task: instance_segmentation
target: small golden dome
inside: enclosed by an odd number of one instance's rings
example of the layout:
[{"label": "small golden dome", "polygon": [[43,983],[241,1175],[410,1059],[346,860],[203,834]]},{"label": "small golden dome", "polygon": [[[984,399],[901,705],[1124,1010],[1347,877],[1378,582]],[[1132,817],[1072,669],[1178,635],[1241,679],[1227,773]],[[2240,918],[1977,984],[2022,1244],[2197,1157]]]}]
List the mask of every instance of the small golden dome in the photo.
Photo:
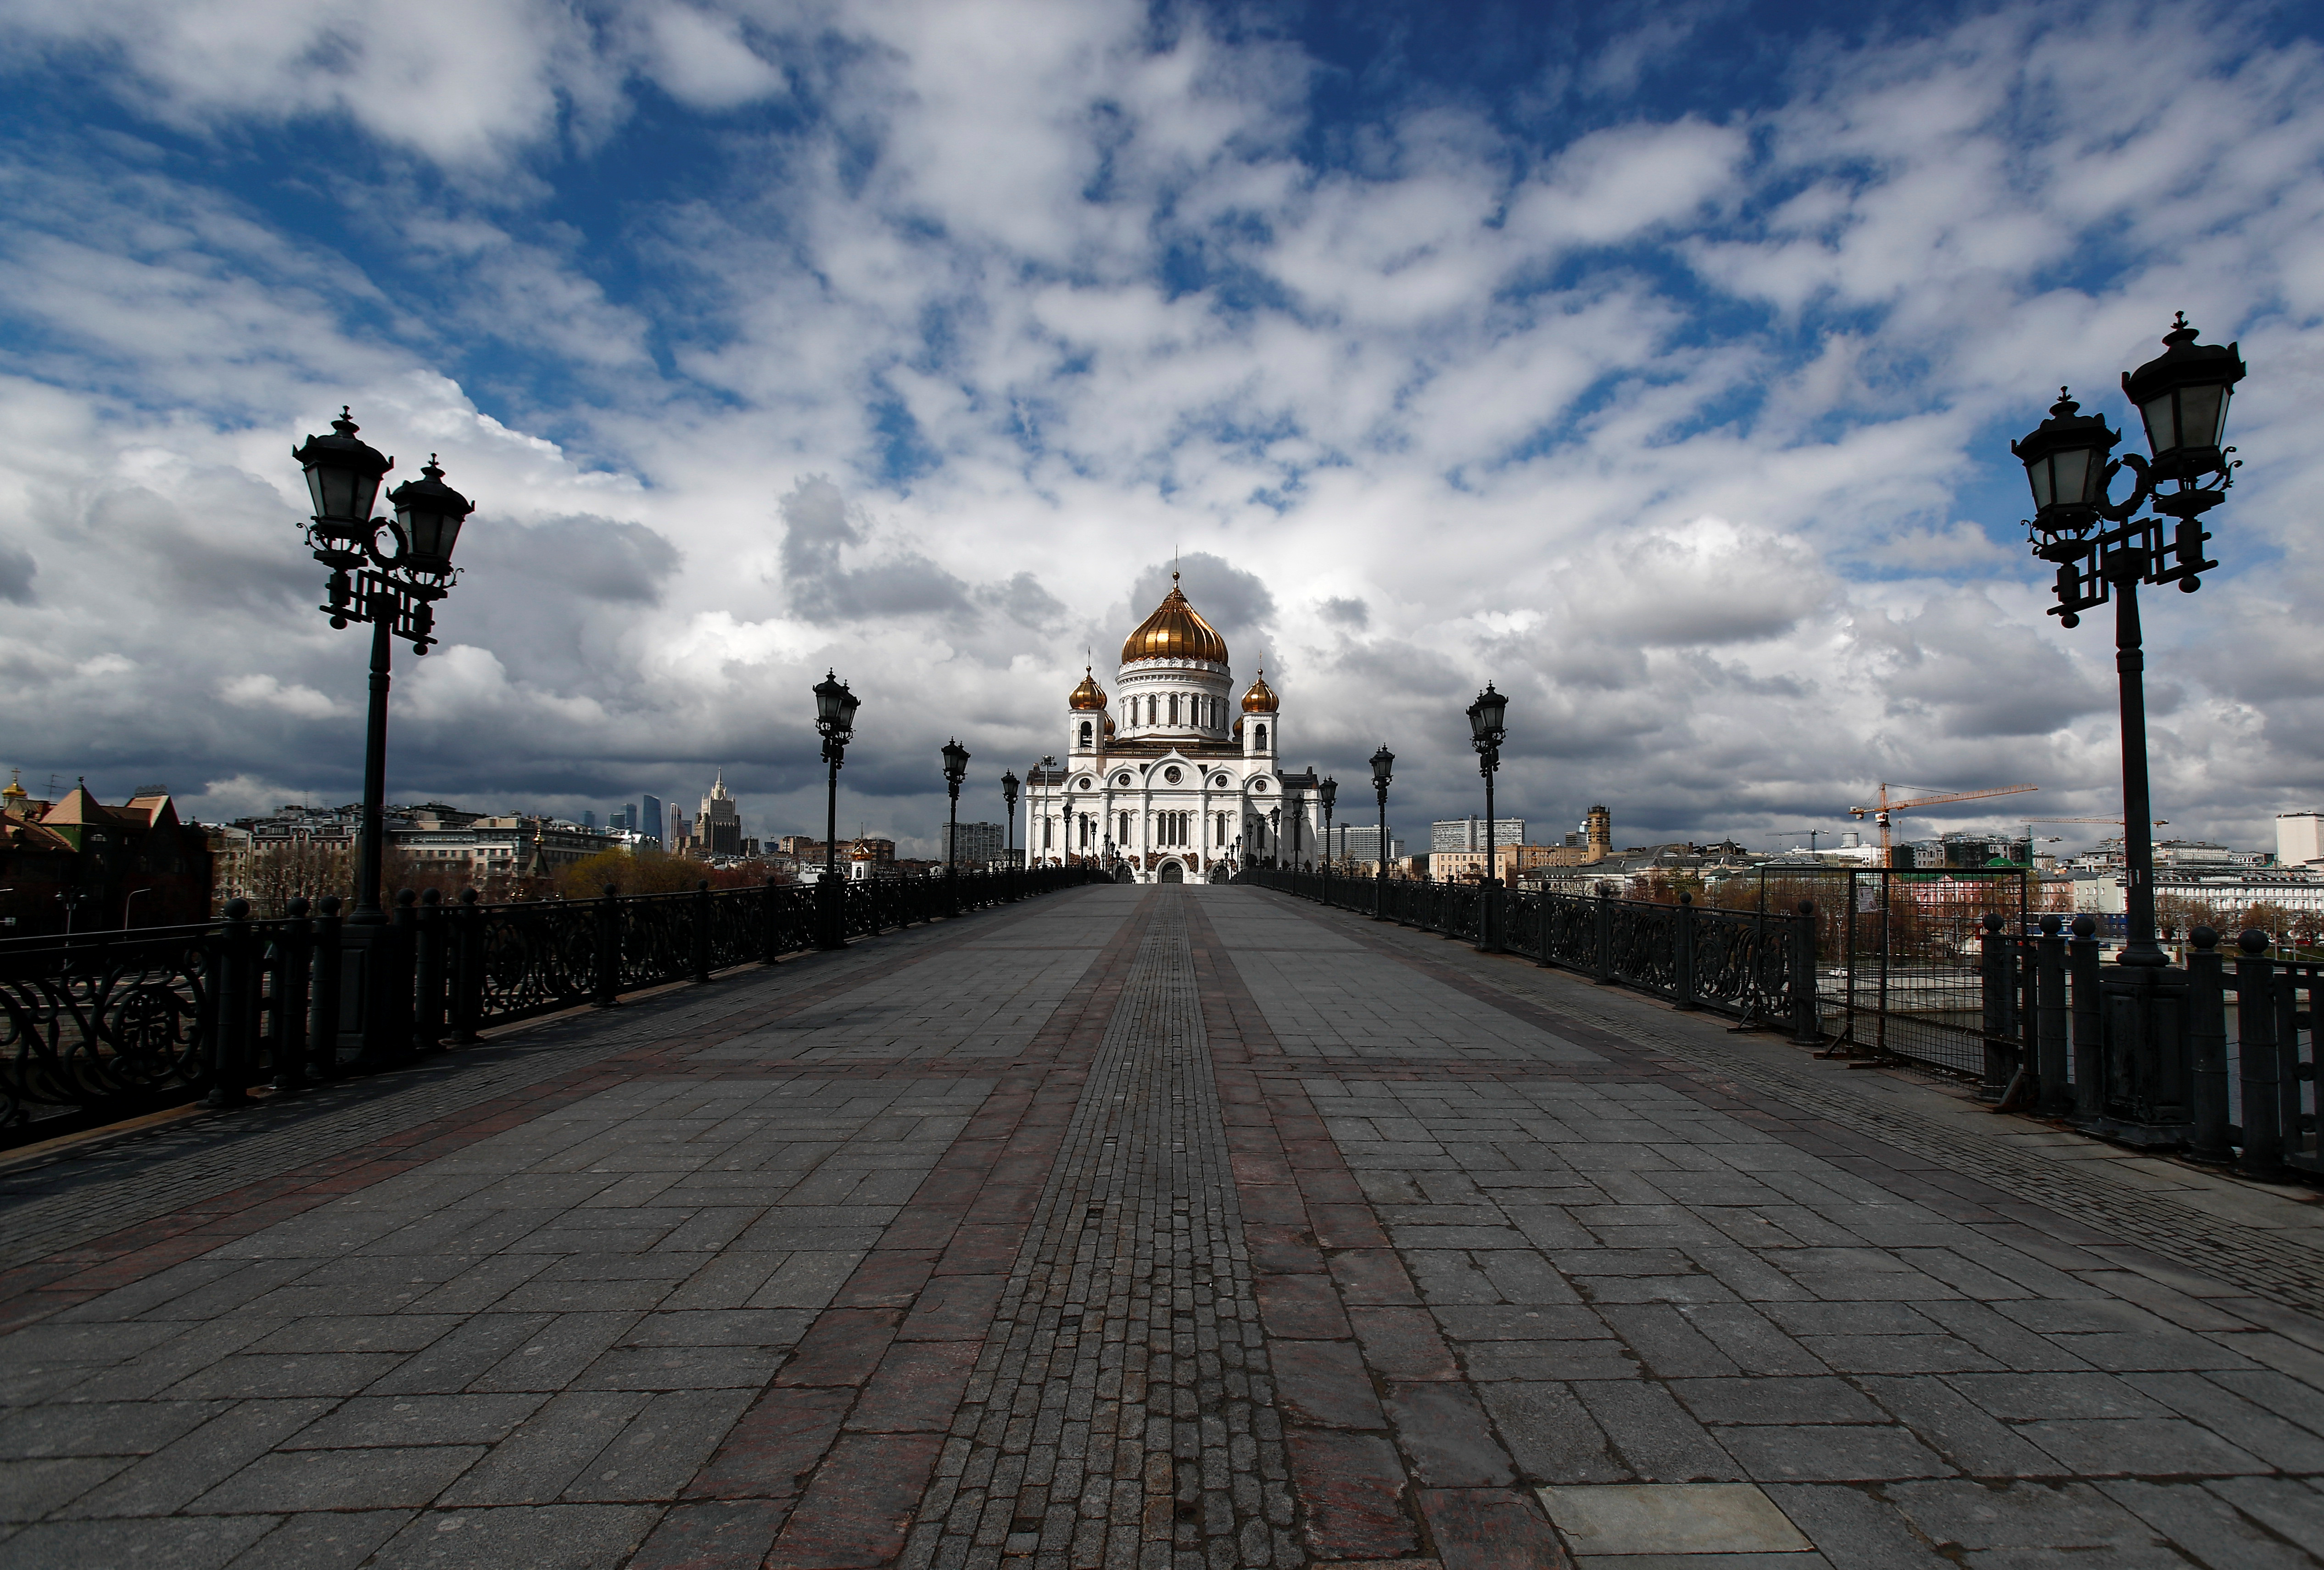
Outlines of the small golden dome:
[{"label": "small golden dome", "polygon": [[1221,665],[1229,664],[1228,648],[1221,635],[1192,607],[1177,586],[1178,574],[1173,573],[1173,587],[1158,606],[1123,643],[1121,663],[1126,664],[1152,658],[1205,661]]},{"label": "small golden dome", "polygon": [[1109,716],[1104,719],[1103,733],[1107,738],[1114,737],[1116,727],[1114,720]]},{"label": "small golden dome", "polygon": [[1108,701],[1107,695],[1094,681],[1086,666],[1084,680],[1069,694],[1069,706],[1077,711],[1099,711],[1104,708]]},{"label": "small golden dome", "polygon": [[1242,697],[1241,707],[1246,714],[1274,713],[1279,708],[1277,697],[1265,681],[1262,667],[1257,679]]}]

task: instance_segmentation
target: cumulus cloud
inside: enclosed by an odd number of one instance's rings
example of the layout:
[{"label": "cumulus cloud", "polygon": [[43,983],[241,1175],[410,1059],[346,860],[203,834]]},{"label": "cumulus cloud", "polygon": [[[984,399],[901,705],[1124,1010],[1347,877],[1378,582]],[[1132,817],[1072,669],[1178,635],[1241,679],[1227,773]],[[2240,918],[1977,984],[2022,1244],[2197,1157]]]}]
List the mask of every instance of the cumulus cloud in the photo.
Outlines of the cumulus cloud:
[{"label": "cumulus cloud", "polygon": [[363,636],[323,625],[288,447],[347,401],[405,475],[431,449],[478,504],[436,652],[398,664],[393,791],[577,811],[647,790],[683,800],[722,762],[768,833],[812,826],[818,787],[807,688],[836,668],[866,699],[844,786],[865,824],[911,839],[941,817],[934,748],[956,730],[991,772],[1056,750],[1058,706],[1089,646],[1103,662],[1181,569],[1188,596],[1282,692],[1293,753],[1351,771],[1384,739],[1399,752],[1399,816],[1469,810],[1477,787],[1459,709],[1488,678],[1513,697],[1505,802],[1551,825],[1606,799],[1634,832],[1766,835],[1839,814],[1883,778],[1968,786],[2038,778],[2054,811],[2106,816],[2116,788],[2105,629],[2058,629],[2013,527],[2024,491],[2005,448],[2066,380],[2120,422],[2110,387],[2181,306],[2255,365],[2235,411],[2243,470],[2205,593],[2153,610],[2156,777],[2175,826],[2251,840],[2324,770],[2324,691],[2304,606],[2318,584],[2324,147],[2317,44],[2255,7],[2005,5],[1836,39],[1698,7],[1587,44],[1541,34],[1547,68],[1512,86],[1385,46],[1347,75],[1344,41],[1113,0],[774,6],[750,3],[262,7],[243,0],[71,7],[0,0],[9,85],[59,125],[127,125],[0,147],[0,309],[12,352],[0,374],[0,593],[17,745],[32,770],[203,773],[217,803],[354,793]]},{"label": "cumulus cloud", "polygon": [[271,674],[253,673],[227,679],[220,686],[220,696],[230,704],[250,708],[270,708],[303,718],[322,718],[338,712],[338,705],[328,696],[314,688],[297,683],[285,684]]}]

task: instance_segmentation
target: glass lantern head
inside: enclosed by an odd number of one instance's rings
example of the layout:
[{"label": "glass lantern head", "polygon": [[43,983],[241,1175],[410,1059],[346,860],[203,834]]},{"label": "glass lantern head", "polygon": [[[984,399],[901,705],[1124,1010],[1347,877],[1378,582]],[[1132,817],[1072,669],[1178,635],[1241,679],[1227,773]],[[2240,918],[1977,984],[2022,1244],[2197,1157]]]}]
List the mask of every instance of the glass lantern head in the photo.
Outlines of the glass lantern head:
[{"label": "glass lantern head", "polygon": [[845,736],[852,732],[853,721],[860,702],[844,683],[838,680],[834,671],[827,671],[826,679],[813,688],[817,706],[817,727],[826,735]]},{"label": "glass lantern head", "polygon": [[465,521],[474,512],[475,504],[442,481],[443,473],[432,453],[420,479],[399,486],[388,496],[394,512],[393,530],[401,546],[401,561],[420,573],[439,577],[450,571],[452,554]]},{"label": "glass lantern head", "polygon": [[348,409],[343,405],[342,416],[333,421],[333,435],[311,436],[291,454],[305,471],[315,522],[321,534],[342,538],[368,538],[380,485],[394,461],[360,439]]},{"label": "glass lantern head", "polygon": [[2187,323],[2182,311],[2163,340],[2166,353],[2122,375],[2124,392],[2139,410],[2152,457],[2153,476],[2158,480],[2192,480],[2225,472],[2224,431],[2232,389],[2247,374],[2236,343],[2226,346],[2197,344],[2197,330]]},{"label": "glass lantern head", "polygon": [[1507,699],[1489,683],[1466,711],[1472,728],[1472,743],[1480,749],[1498,745],[1504,736]]},{"label": "glass lantern head", "polygon": [[2081,416],[2079,405],[2063,387],[2047,419],[2026,437],[2011,443],[2011,450],[2024,466],[2035,508],[2034,528],[2048,535],[2080,535],[2096,522],[2105,494],[2111,449],[2121,439],[2099,416]]}]

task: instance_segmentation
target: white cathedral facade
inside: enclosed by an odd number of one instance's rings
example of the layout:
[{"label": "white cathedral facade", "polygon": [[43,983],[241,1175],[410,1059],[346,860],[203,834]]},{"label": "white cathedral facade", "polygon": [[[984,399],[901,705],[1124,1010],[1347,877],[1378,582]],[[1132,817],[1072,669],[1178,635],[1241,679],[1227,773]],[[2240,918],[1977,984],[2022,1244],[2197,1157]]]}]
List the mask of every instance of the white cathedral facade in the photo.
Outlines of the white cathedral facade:
[{"label": "white cathedral facade", "polygon": [[[1028,860],[1032,864],[1105,864],[1139,882],[1220,881],[1245,864],[1314,864],[1323,844],[1314,772],[1286,773],[1277,764],[1282,743],[1279,703],[1261,673],[1237,703],[1226,642],[1185,598],[1173,574],[1173,587],[1161,604],[1125,642],[1111,701],[1089,672],[1067,697],[1065,752],[1029,771],[1025,786]],[[1120,725],[1110,714],[1110,701],[1120,705]]]}]

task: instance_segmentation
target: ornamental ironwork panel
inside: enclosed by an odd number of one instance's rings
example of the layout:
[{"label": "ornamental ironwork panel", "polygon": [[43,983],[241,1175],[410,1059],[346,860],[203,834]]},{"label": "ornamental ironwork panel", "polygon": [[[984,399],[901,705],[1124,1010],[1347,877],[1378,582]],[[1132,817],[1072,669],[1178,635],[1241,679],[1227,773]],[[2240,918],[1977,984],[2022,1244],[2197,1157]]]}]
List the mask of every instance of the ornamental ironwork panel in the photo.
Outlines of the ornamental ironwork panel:
[{"label": "ornamental ironwork panel", "polygon": [[1613,974],[1623,983],[1670,997],[1678,996],[1678,907],[1616,900],[1612,912],[1611,952]]},{"label": "ornamental ironwork panel", "polygon": [[1504,891],[1499,904],[1497,936],[1501,946],[1508,951],[1536,959],[1542,958],[1541,919],[1545,894],[1517,890]]},{"label": "ornamental ironwork panel", "polygon": [[1545,957],[1551,963],[1579,970],[1594,971],[1597,964],[1598,900],[1553,893],[1541,895],[1545,910],[1545,935],[1539,941],[1548,950],[1545,956],[1536,949],[1535,957]]},{"label": "ornamental ironwork panel", "polygon": [[134,1104],[168,1092],[198,1090],[208,1083],[214,1057],[222,942],[214,927],[179,927],[0,941],[0,1126],[14,1126],[37,1115],[42,1109]]},{"label": "ornamental ironwork panel", "polygon": [[613,902],[619,925],[619,991],[632,991],[684,979],[693,973],[694,943],[699,900],[694,892],[682,892],[614,899]]},{"label": "ornamental ironwork panel", "polygon": [[559,901],[482,906],[482,993],[476,1016],[480,1023],[505,1022],[590,1001],[596,995],[598,976],[598,901]]},{"label": "ornamental ironwork panel", "polygon": [[1700,1003],[1753,1020],[1790,1018],[1794,951],[1805,925],[1780,918],[1771,920],[1752,913],[1701,909],[1693,912],[1692,956],[1693,993]]}]

